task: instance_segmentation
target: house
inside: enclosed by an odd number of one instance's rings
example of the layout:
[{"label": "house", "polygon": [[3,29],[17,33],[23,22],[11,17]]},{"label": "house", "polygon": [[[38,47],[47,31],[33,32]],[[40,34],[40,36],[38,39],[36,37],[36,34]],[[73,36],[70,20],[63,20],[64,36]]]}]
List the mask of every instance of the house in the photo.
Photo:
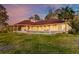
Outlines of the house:
[{"label": "house", "polygon": [[61,20],[57,19],[51,19],[47,20],[41,20],[37,21],[33,20],[25,20],[16,24],[15,23],[12,27],[14,32],[15,31],[26,32],[46,32],[57,33],[68,32],[66,31],[70,30],[70,26],[65,22]]}]

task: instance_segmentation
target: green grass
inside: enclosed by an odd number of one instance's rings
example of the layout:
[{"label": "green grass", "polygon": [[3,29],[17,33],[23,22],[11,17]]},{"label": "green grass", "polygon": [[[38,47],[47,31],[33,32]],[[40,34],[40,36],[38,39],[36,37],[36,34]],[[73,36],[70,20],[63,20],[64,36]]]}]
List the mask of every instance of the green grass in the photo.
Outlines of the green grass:
[{"label": "green grass", "polygon": [[54,34],[50,35],[46,35],[34,34],[30,34],[16,33],[0,33],[0,53],[3,54],[3,53],[6,54],[21,54],[19,53],[23,54],[27,54],[25,53],[31,54],[29,53],[34,54],[39,54],[43,53],[44,54],[49,54],[47,53],[52,54],[52,53],[55,54],[62,54],[67,53],[65,54],[69,53],[70,54],[75,53],[79,53],[79,35],[65,34],[58,34],[52,35]]}]

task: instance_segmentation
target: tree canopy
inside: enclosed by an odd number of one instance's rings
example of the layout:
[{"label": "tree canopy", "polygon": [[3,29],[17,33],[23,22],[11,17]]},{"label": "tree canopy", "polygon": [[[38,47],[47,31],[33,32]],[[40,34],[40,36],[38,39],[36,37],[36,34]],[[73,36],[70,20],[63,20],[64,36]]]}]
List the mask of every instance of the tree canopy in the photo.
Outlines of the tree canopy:
[{"label": "tree canopy", "polygon": [[66,21],[71,28],[72,29],[68,32],[71,33],[78,33],[79,31],[79,19],[74,17],[77,15],[75,15],[75,11],[71,8],[67,6],[68,7],[58,9],[55,11],[58,16],[59,19]]},{"label": "tree canopy", "polygon": [[52,14],[52,9],[49,9],[48,13],[45,18],[45,20],[47,20],[51,18]]},{"label": "tree canopy", "polygon": [[40,20],[40,19],[39,15],[35,14],[34,16],[35,20]]},{"label": "tree canopy", "polygon": [[36,20],[40,20],[40,16],[36,14],[28,18],[31,20],[31,19]]},{"label": "tree canopy", "polygon": [[0,23],[5,23],[8,19],[8,17],[6,9],[4,6],[0,5]]},{"label": "tree canopy", "polygon": [[45,20],[48,20],[53,18],[57,18],[57,14],[53,11],[52,10],[50,7],[48,13],[45,17]]},{"label": "tree canopy", "polygon": [[2,30],[8,25],[7,20],[9,19],[7,13],[6,8],[2,5],[0,5],[0,32]]},{"label": "tree canopy", "polygon": [[69,21],[69,20],[74,18],[75,11],[71,8],[67,6],[68,7],[58,9],[55,11],[57,14],[59,19],[65,20]]}]

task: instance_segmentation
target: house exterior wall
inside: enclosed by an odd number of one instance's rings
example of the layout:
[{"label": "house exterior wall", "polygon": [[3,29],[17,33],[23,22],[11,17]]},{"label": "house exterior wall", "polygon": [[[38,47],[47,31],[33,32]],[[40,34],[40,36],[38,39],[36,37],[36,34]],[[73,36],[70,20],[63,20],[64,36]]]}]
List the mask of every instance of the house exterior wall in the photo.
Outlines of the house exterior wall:
[{"label": "house exterior wall", "polygon": [[52,24],[40,25],[31,25],[28,27],[27,25],[23,27],[21,27],[21,31],[52,31],[50,32],[54,31],[61,32],[59,31],[63,32],[67,31],[71,28],[70,27],[68,24],[62,23],[55,23],[57,24]]}]

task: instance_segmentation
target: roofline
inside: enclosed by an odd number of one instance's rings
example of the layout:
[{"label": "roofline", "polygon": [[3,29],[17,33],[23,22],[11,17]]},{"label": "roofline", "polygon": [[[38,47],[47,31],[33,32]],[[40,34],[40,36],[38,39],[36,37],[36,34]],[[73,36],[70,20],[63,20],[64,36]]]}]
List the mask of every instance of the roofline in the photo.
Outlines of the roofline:
[{"label": "roofline", "polygon": [[[20,26],[21,25],[21,26],[24,26],[24,25],[46,25],[46,22],[44,23],[45,20],[40,20],[40,21],[43,21],[43,23],[41,23],[41,22],[39,23],[39,21],[38,22],[31,22],[30,20],[24,20],[11,26]],[[47,24],[63,23],[64,21],[61,20],[60,22],[58,19],[54,19],[59,21],[55,21],[51,23],[51,22],[48,22]],[[29,21],[28,23],[20,24],[20,23],[24,21]],[[46,20],[47,21],[47,20]]]}]

